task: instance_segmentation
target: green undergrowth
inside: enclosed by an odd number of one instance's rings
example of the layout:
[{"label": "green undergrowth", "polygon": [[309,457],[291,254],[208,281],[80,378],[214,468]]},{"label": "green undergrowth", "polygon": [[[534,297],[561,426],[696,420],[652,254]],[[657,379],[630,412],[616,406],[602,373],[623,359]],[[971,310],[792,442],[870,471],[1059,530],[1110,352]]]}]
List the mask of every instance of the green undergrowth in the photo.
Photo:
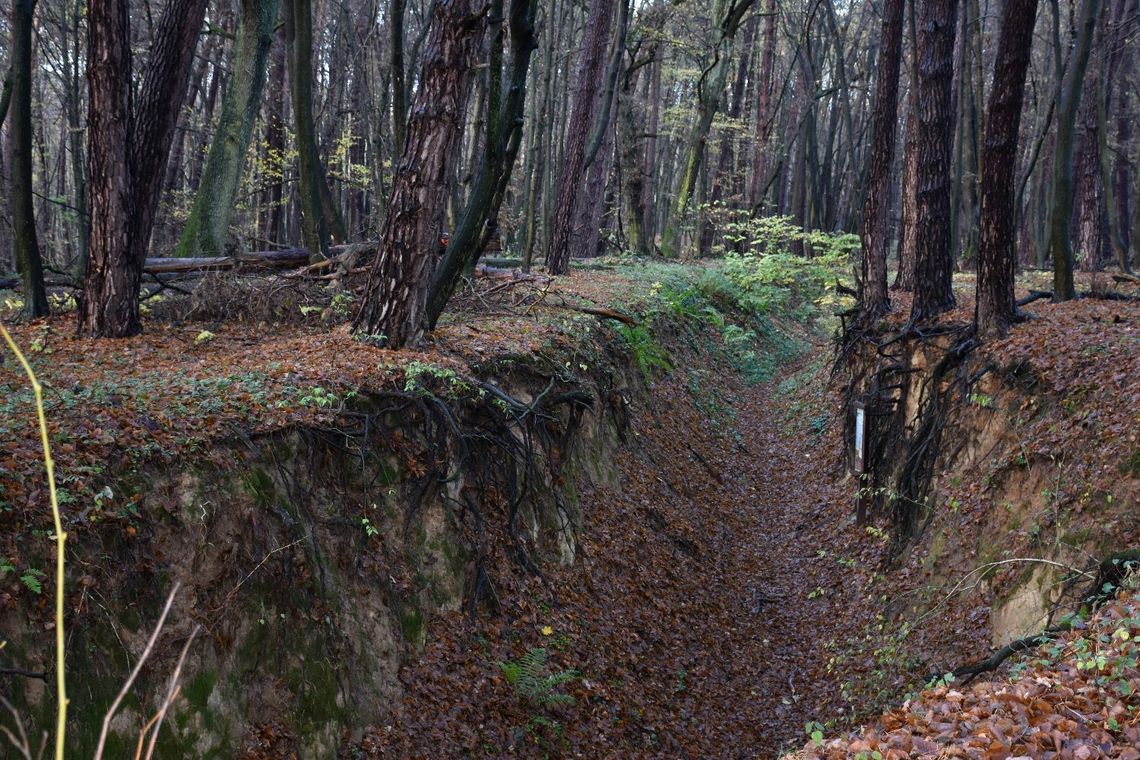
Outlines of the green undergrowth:
[{"label": "green undergrowth", "polygon": [[692,340],[698,340],[696,328],[705,326],[719,338],[709,349],[723,354],[749,384],[771,381],[779,368],[803,354],[812,343],[811,334],[830,334],[837,325],[836,311],[844,307],[834,285],[844,280],[850,265],[849,252],[833,251],[809,258],[784,252],[769,255],[733,254],[712,264],[688,265],[658,263],[623,266],[623,273],[645,285],[646,299],[630,306],[644,316],[644,323],[619,330],[639,369],[647,378],[656,370],[671,371],[676,364],[654,336],[665,327],[687,331]]}]

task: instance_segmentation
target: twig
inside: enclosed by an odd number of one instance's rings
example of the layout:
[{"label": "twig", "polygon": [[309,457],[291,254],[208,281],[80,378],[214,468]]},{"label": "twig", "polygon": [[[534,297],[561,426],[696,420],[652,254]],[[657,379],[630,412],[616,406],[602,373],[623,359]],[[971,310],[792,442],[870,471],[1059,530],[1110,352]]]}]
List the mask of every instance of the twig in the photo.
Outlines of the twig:
[{"label": "twig", "polygon": [[200,624],[196,625],[183,648],[180,655],[170,681],[170,688],[157,716],[157,722],[152,732],[146,755],[146,760],[151,760],[164,719],[169,707],[179,691],[179,681],[183,665],[189,649],[201,628]]},{"label": "twig", "polygon": [[43,672],[31,671],[19,668],[0,668],[0,675],[12,675],[19,676],[41,680],[47,683],[47,673]]},{"label": "twig", "polygon": [[23,723],[20,714],[12,704],[1,695],[0,700],[13,716],[14,723],[19,734],[19,739],[5,726],[0,725],[0,729],[8,739],[11,744],[21,753],[26,760],[32,760],[30,745],[23,727]]},{"label": "twig", "polygon": [[1092,574],[1055,561],[1039,558],[1011,558],[981,565],[975,568],[965,575],[959,581],[937,604],[918,619],[915,623],[914,628],[933,615],[945,605],[965,584],[967,580],[976,574],[997,566],[1015,563],[1038,563],[1053,566],[1089,578],[1093,578]]},{"label": "twig", "polygon": [[181,583],[176,581],[171,589],[157,623],[149,638],[142,654],[129,675],[103,719],[101,732],[95,753],[93,757],[98,760],[102,757],[111,722],[118,708],[133,684],[141,669],[151,654],[157,639],[164,626],[165,621]]},{"label": "twig", "polygon": [[275,554],[293,547],[301,543],[310,537],[307,535],[294,541],[289,544],[278,547],[272,550],[232,589],[218,606],[214,608],[215,612],[223,608],[233,596],[242,586],[254,574]]}]

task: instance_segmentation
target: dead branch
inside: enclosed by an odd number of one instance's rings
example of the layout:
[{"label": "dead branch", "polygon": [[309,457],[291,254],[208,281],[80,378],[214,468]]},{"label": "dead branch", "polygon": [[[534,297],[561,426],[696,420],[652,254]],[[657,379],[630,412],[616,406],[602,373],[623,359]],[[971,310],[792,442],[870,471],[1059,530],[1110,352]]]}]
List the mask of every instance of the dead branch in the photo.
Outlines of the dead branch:
[{"label": "dead branch", "polygon": [[102,756],[110,725],[115,713],[126,696],[143,666],[151,654],[156,641],[164,626],[165,621],[181,583],[176,581],[168,596],[158,621],[148,640],[143,652],[112,704],[104,716],[100,737],[93,758],[99,760]]}]

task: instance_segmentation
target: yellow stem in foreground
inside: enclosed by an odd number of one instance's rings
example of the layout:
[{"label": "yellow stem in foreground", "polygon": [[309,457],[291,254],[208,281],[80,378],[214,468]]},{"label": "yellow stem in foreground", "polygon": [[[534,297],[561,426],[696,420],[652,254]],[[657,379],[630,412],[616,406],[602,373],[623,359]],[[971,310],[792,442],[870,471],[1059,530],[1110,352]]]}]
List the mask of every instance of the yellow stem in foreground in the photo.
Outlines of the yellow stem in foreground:
[{"label": "yellow stem in foreground", "polygon": [[42,395],[42,389],[29,363],[5,327],[0,323],[0,333],[21,364],[34,391],[45,466],[47,476],[57,549],[56,554],[56,588],[55,611],[56,651],[56,674],[58,706],[55,751],[56,760],[64,758],[64,744],[68,701],[66,695],[64,614],[64,595],[65,543],[67,535],[62,528],[62,521],[57,498],[55,478]]}]

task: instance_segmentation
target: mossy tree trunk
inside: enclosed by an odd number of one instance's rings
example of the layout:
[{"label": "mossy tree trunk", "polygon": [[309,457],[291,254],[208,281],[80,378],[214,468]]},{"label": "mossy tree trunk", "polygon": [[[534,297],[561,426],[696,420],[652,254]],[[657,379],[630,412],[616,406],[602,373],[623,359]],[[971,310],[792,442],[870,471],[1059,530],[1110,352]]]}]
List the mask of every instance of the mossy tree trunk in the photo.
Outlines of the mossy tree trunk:
[{"label": "mossy tree trunk", "polygon": [[663,233],[662,244],[663,254],[672,257],[678,256],[694,242],[693,200],[711,126],[718,109],[731,68],[735,35],[742,21],[755,0],[718,0],[713,13],[718,25],[718,39],[714,47],[712,62],[703,70],[697,85],[698,106],[686,140],[682,169],[675,201]]},{"label": "mossy tree trunk", "polygon": [[177,256],[196,257],[224,255],[228,231],[246,155],[260,107],[267,74],[267,65],[280,0],[241,0],[241,12],[231,75],[225,91],[220,119],[212,142],[206,164],[185,229],[177,247]]}]

